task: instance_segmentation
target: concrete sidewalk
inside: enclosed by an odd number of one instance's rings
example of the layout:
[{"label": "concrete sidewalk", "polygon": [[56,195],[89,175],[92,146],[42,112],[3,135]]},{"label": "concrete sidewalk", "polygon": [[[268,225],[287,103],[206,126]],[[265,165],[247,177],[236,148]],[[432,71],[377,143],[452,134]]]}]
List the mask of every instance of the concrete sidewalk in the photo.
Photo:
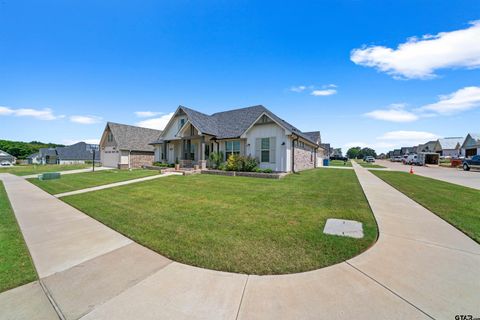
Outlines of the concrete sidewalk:
[{"label": "concrete sidewalk", "polygon": [[[20,178],[9,175],[1,176],[40,276],[40,280],[60,315],[67,319],[305,319],[454,319],[456,314],[480,315],[480,306],[477,302],[480,291],[480,246],[450,225],[354,163],[354,168],[378,222],[380,237],[373,247],[353,259],[320,270],[288,275],[260,276],[236,274],[203,269],[174,262],[129,240]],[[39,306],[26,300],[21,300],[0,312],[7,315]],[[5,300],[12,301],[9,291],[0,295],[0,307]]]},{"label": "concrete sidewalk", "polygon": [[[83,169],[78,169],[72,170],[60,171],[58,172],[62,175],[73,174],[79,173],[92,172],[92,168],[87,168]],[[21,178],[28,179],[32,178],[36,178],[42,173],[39,173],[37,174],[28,175],[24,176],[20,176]],[[95,171],[111,170],[115,168],[105,167],[95,167]]]},{"label": "concrete sidewalk", "polygon": [[173,175],[182,175],[182,173],[174,172],[167,172],[167,173],[150,176],[134,179],[123,181],[113,183],[89,188],[72,191],[53,195],[58,198],[66,196],[74,195],[79,194],[111,188],[131,184],[156,179]]}]

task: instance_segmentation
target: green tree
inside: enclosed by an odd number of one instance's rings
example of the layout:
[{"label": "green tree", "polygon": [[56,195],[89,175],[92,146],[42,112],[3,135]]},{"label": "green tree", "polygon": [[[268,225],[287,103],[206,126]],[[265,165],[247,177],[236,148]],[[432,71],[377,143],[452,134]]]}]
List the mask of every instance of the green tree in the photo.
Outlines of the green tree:
[{"label": "green tree", "polygon": [[356,159],[360,152],[361,151],[361,147],[357,146],[359,147],[352,147],[349,149],[348,150],[346,154],[349,159]]},{"label": "green tree", "polygon": [[368,156],[371,156],[375,158],[377,157],[376,151],[370,148],[366,147],[362,149],[361,149],[357,156],[360,159],[362,159]]}]

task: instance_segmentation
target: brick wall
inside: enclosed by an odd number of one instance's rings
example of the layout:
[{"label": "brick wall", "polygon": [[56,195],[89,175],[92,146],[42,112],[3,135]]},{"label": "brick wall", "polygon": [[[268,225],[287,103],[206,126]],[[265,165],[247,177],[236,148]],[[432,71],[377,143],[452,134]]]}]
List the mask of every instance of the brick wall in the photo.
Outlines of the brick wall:
[{"label": "brick wall", "polygon": [[139,168],[143,166],[150,165],[152,165],[154,161],[154,153],[152,152],[132,152],[130,156],[130,162],[131,168]]},{"label": "brick wall", "polygon": [[294,152],[294,161],[295,169],[296,171],[300,171],[314,168],[315,162],[314,163],[315,159],[314,155],[312,158],[312,152],[310,151],[304,150],[297,147],[296,147]]}]

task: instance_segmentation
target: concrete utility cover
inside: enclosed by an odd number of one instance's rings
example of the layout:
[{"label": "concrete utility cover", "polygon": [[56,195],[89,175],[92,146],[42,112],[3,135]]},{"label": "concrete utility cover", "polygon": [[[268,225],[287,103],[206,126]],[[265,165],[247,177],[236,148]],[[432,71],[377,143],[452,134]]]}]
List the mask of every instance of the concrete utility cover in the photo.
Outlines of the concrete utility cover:
[{"label": "concrete utility cover", "polygon": [[363,227],[361,222],[351,220],[335,219],[328,219],[326,223],[324,228],[323,233],[327,234],[343,236],[351,237],[356,238],[363,238]]}]

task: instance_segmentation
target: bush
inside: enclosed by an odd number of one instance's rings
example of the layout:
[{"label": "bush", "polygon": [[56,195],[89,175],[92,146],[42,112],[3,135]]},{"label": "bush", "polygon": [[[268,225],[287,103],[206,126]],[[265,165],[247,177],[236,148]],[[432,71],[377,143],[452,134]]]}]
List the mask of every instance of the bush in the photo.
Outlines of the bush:
[{"label": "bush", "polygon": [[171,167],[174,165],[166,164],[168,163],[158,162],[154,162],[153,164],[154,166],[163,167]]},{"label": "bush", "polygon": [[219,151],[221,152],[212,152],[209,157],[210,160],[214,167],[215,168],[221,170],[220,167],[223,160],[223,152]]},{"label": "bush", "polygon": [[268,169],[264,169],[256,168],[255,172],[260,173],[272,173],[273,171],[274,170],[267,168]]},{"label": "bush", "polygon": [[228,158],[225,167],[227,171],[232,171],[251,172],[255,170],[258,164],[257,160],[256,159],[249,156],[247,157],[232,154]]}]

